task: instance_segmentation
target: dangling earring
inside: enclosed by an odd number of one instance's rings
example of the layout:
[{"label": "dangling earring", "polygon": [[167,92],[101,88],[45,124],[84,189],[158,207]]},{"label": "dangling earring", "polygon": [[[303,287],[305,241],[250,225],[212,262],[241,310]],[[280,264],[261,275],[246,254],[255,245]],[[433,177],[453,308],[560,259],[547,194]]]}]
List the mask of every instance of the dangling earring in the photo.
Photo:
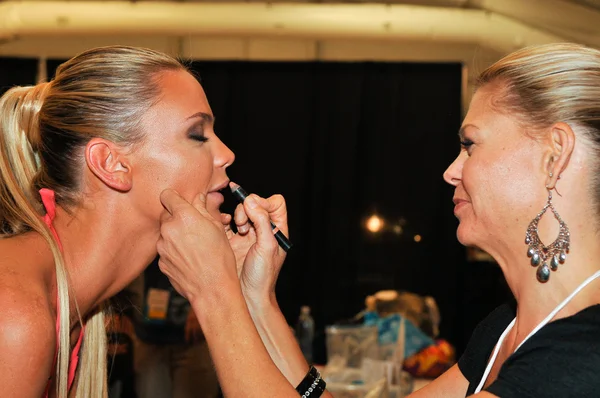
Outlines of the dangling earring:
[{"label": "dangling earring", "polygon": [[[566,260],[566,256],[570,248],[570,234],[567,226],[553,206],[552,201],[552,190],[547,186],[548,192],[548,199],[546,204],[540,213],[532,220],[527,229],[525,242],[529,247],[527,251],[527,255],[530,259],[531,265],[538,268],[536,274],[537,280],[542,283],[548,282],[550,275],[550,270],[556,271],[559,264],[563,264]],[[538,233],[538,223],[549,207],[559,224],[559,233],[557,238],[550,245],[546,246],[542,243]]]}]

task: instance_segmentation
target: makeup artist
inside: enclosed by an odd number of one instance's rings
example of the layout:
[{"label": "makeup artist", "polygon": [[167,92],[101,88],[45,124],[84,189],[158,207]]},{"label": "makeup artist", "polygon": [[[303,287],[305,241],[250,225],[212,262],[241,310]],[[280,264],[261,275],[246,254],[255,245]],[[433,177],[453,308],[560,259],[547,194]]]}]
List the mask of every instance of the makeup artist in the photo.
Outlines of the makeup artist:
[{"label": "makeup artist", "polygon": [[[499,264],[517,302],[501,306],[479,325],[459,363],[427,386],[413,394],[413,398],[475,396],[480,398],[545,397],[598,397],[600,390],[600,275],[599,213],[600,191],[600,51],[569,43],[526,48],[503,58],[480,75],[478,87],[460,131],[462,150],[443,176],[455,189],[455,214],[460,222],[457,233],[460,243],[479,247],[492,255]],[[298,397],[292,386],[309,384],[312,379],[308,367],[277,305],[273,287],[286,254],[273,236],[270,220],[287,236],[286,204],[279,195],[266,200],[250,194],[233,216],[240,233],[234,234],[227,227],[231,217],[223,215],[217,222],[206,210],[206,196],[200,195],[190,204],[173,191],[163,192],[161,199],[165,208],[158,247],[161,258],[160,266],[178,290],[190,300],[205,333],[226,397]],[[310,392],[301,396],[318,396]]]}]

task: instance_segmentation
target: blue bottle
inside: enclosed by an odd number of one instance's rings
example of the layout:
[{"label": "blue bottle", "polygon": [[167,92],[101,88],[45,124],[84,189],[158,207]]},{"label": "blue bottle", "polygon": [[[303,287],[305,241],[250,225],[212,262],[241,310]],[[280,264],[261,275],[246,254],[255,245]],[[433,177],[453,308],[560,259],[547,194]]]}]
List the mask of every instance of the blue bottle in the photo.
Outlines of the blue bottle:
[{"label": "blue bottle", "polygon": [[313,318],[310,314],[310,307],[306,306],[302,306],[300,315],[296,327],[296,335],[298,342],[306,360],[309,364],[313,364],[313,347],[314,331],[315,327]]}]

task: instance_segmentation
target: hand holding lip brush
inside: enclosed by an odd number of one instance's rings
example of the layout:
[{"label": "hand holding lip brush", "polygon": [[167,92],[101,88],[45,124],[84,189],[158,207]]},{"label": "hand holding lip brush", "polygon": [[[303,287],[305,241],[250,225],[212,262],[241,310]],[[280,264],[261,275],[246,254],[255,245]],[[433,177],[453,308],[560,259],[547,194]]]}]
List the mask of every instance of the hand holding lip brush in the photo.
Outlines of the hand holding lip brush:
[{"label": "hand holding lip brush", "polygon": [[[274,231],[275,231],[274,235],[281,248],[287,253],[293,245],[283,233],[278,228],[272,221],[271,226]],[[239,203],[243,203],[246,198],[247,198],[248,194],[241,186],[235,183],[230,182],[230,188],[232,193]]]}]

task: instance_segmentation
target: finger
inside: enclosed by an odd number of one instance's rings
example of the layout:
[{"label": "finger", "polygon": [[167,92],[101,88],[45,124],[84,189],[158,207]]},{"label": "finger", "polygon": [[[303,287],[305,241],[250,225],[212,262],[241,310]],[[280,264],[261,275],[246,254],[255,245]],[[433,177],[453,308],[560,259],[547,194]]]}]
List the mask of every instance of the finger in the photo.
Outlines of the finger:
[{"label": "finger", "polygon": [[288,224],[287,217],[287,208],[285,200],[283,196],[278,194],[272,196],[266,199],[254,194],[251,195],[257,200],[259,205],[268,212],[270,220],[275,224],[277,228],[281,230],[288,238],[289,236]]},{"label": "finger", "polygon": [[249,220],[248,216],[245,211],[243,204],[239,204],[236,208],[234,214],[234,221],[236,225],[237,229],[240,234],[245,235],[250,229]]},{"label": "finger", "polygon": [[162,212],[160,216],[160,223],[162,224],[166,222],[167,221],[172,218],[172,214],[166,210]]},{"label": "finger", "polygon": [[232,218],[233,217],[229,214],[225,213],[221,213],[221,223],[224,225],[230,225]]},{"label": "finger", "polygon": [[289,237],[287,209],[286,201],[282,195],[277,194],[270,197],[261,202],[261,206],[263,206],[267,211],[272,222],[288,237]]},{"label": "finger", "polygon": [[161,192],[160,198],[161,202],[166,210],[171,214],[179,208],[184,207],[190,204],[184,200],[177,192],[171,189],[166,189]]},{"label": "finger", "polygon": [[193,200],[191,204],[197,210],[202,214],[206,216],[207,215],[211,217],[209,218],[213,218],[208,211],[206,205],[206,195],[202,193],[199,193]]},{"label": "finger", "polygon": [[271,247],[278,246],[272,230],[269,214],[260,204],[259,197],[251,193],[244,202],[244,208],[246,213],[253,224],[259,244],[264,247]]},{"label": "finger", "polygon": [[235,236],[234,232],[232,231],[231,224],[232,217],[230,214],[222,213],[221,214],[221,224],[222,222],[227,237],[230,239]]}]

